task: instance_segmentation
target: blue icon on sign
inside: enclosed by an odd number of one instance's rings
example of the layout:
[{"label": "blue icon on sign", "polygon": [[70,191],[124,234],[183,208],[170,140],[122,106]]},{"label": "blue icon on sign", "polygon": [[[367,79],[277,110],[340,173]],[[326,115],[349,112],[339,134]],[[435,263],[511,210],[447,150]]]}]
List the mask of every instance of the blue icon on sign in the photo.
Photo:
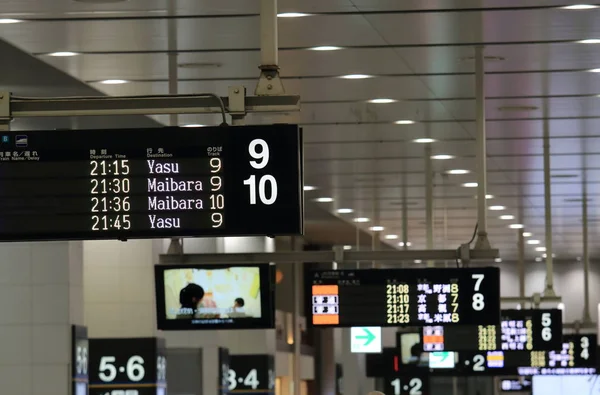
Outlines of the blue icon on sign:
[{"label": "blue icon on sign", "polygon": [[15,142],[17,147],[27,147],[28,145],[28,137],[25,135],[17,135],[16,138]]},{"label": "blue icon on sign", "polygon": [[2,143],[8,143],[9,141],[9,136],[5,135],[3,136],[2,137]]}]

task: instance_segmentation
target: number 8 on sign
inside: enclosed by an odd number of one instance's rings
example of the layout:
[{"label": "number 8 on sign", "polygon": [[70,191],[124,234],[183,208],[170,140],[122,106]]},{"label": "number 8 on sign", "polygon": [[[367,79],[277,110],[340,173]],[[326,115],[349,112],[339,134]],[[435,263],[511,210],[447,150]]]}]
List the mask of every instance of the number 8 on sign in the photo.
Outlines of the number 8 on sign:
[{"label": "number 8 on sign", "polygon": [[485,303],[483,294],[479,292],[480,290],[481,284],[485,278],[485,274],[472,274],[472,279],[476,280],[475,281],[474,288],[474,293],[472,299],[472,306],[473,310],[477,311],[481,311],[485,308]]}]

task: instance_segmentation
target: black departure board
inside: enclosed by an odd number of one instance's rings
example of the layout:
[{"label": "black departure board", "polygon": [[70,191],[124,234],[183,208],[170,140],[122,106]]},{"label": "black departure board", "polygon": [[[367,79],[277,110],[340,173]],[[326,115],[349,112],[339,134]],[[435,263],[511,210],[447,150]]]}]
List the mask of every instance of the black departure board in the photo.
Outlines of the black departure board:
[{"label": "black departure board", "polygon": [[481,268],[449,269],[377,269],[355,270],[321,270],[308,272],[305,279],[307,302],[307,311],[311,314],[309,325],[324,327],[379,326],[392,326],[469,325],[500,325],[500,288],[498,268],[487,267]]},{"label": "black departure board", "polygon": [[2,132],[0,137],[0,240],[118,239],[189,236],[295,235],[303,232],[303,203],[301,133],[297,125],[256,126],[188,128],[171,127],[150,129]]},{"label": "black departure board", "polygon": [[562,343],[562,311],[558,309],[534,309],[524,310],[502,310],[501,337],[502,341],[501,346],[501,350],[510,351],[521,350],[530,351],[549,351],[561,349]]},{"label": "black departure board", "polygon": [[426,352],[449,351],[490,351],[500,349],[500,326],[496,325],[479,325],[475,326],[469,325],[456,325],[452,326],[433,326],[423,327],[422,338],[423,350]]}]

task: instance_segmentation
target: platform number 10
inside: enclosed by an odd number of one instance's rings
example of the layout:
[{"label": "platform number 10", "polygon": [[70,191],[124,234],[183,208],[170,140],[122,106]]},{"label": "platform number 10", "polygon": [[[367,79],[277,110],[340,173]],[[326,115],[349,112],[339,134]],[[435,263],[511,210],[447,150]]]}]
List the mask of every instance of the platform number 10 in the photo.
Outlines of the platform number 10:
[{"label": "platform number 10", "polygon": [[[257,188],[258,190],[258,197],[261,203],[265,205],[271,205],[276,202],[278,192],[276,178],[269,174],[266,174],[258,177],[258,189],[257,186],[257,175],[251,175],[248,179],[244,180],[244,184],[249,186],[250,202],[251,206],[257,204]],[[265,168],[269,161],[269,147],[266,141],[259,139],[255,139],[250,142],[248,149],[250,156],[254,159],[249,161],[250,165],[255,169],[260,170]],[[267,183],[270,187],[270,193],[267,193]]]}]

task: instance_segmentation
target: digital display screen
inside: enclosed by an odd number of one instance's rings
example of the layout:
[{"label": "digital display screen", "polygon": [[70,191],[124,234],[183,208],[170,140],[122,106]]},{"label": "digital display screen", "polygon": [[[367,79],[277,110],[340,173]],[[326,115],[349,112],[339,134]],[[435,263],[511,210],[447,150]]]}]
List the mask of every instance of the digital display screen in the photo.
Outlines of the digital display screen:
[{"label": "digital display screen", "polygon": [[580,394],[589,395],[600,393],[600,376],[591,375],[589,376],[534,376],[532,381],[533,383],[532,395],[578,395]]},{"label": "digital display screen", "polygon": [[274,324],[274,286],[272,265],[265,264],[255,265],[188,265],[184,266],[162,265],[155,266],[156,280],[158,329],[169,330],[194,329],[216,329],[272,328]]},{"label": "digital display screen", "polygon": [[441,269],[399,269],[327,270],[309,271],[305,277],[307,301],[307,310],[310,314],[309,325],[325,327],[380,326],[393,326],[468,325],[500,325],[500,297],[499,268],[489,268]]},{"label": "digital display screen", "polygon": [[509,378],[501,379],[499,383],[499,387],[501,393],[508,392],[530,392],[532,387],[532,383],[531,378],[520,377],[522,378]]},{"label": "digital display screen", "polygon": [[303,231],[303,206],[301,134],[297,125],[272,125],[268,126],[207,127],[200,129],[174,127],[149,129],[1,132],[0,155],[0,240],[44,240],[119,239],[191,236],[296,235]]},{"label": "digital display screen", "polygon": [[549,351],[562,349],[562,311],[558,309],[532,309],[530,310],[502,310],[501,337],[501,349],[505,351]]},{"label": "digital display screen", "polygon": [[500,327],[496,325],[479,325],[475,326],[459,325],[454,326],[437,326],[423,327],[423,349],[428,352],[441,351],[481,351],[498,350],[500,347]]}]

